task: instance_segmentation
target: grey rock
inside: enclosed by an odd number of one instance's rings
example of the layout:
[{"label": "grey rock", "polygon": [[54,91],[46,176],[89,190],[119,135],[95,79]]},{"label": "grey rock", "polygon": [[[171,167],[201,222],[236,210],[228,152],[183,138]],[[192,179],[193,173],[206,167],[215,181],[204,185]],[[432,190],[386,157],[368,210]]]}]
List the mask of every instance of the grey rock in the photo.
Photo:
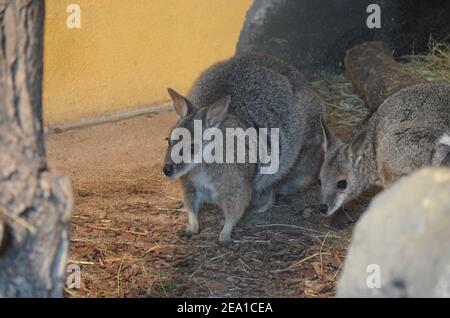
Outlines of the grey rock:
[{"label": "grey rock", "polygon": [[[280,58],[299,68],[309,78],[317,78],[326,73],[340,71],[340,64],[347,49],[367,41],[378,40],[387,42],[397,56],[416,52],[427,51],[430,37],[440,40],[446,37],[450,31],[449,15],[450,1],[434,0],[423,1],[419,0],[323,0],[319,1],[303,0],[255,0],[247,15],[237,48],[237,53],[253,52],[270,54]],[[378,29],[369,29],[365,23],[369,15],[367,8],[369,4],[379,4],[381,8],[382,27]]]},{"label": "grey rock", "polygon": [[[376,198],[356,226],[353,238],[337,288],[337,297],[450,297],[450,169],[427,168],[402,179]],[[372,285],[378,271],[379,269],[380,286]]]}]

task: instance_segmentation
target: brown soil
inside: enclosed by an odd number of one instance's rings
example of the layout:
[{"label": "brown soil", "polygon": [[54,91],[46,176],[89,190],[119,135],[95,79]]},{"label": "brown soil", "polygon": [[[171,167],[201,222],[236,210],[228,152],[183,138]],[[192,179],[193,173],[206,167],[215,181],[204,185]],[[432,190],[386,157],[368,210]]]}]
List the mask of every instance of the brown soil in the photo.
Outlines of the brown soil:
[{"label": "brown soil", "polygon": [[269,212],[255,216],[235,229],[233,237],[235,242],[225,247],[218,245],[217,240],[223,220],[221,213],[214,207],[205,207],[200,219],[202,231],[199,235],[188,240],[179,236],[187,217],[182,205],[182,196],[178,182],[165,180],[160,169],[166,146],[165,138],[176,116],[169,112],[139,117],[128,120],[49,135],[46,140],[50,167],[71,178],[75,202],[69,263],[81,265],[82,287],[77,290],[66,290],[69,297],[330,297],[334,295],[336,278],[338,277],[349,241],[352,224],[366,205],[367,198],[347,209],[352,212],[341,213],[332,222],[317,215],[317,201],[315,189],[292,198],[290,204],[279,204]]}]

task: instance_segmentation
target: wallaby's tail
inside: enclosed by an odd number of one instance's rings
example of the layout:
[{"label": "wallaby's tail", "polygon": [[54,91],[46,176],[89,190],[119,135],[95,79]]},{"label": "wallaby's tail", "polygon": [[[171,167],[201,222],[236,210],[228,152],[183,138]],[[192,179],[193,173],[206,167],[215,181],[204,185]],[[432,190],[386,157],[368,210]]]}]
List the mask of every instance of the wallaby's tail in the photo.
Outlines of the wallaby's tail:
[{"label": "wallaby's tail", "polygon": [[444,135],[440,137],[435,147],[435,151],[433,156],[432,161],[433,166],[445,166],[450,167],[450,129],[449,132],[445,133]]}]

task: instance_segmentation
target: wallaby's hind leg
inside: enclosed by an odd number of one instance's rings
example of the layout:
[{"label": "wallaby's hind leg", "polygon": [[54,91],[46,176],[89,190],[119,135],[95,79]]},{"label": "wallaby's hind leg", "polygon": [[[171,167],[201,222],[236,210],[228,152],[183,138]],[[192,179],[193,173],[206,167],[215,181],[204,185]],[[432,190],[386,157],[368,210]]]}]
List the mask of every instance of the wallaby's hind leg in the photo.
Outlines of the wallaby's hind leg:
[{"label": "wallaby's hind leg", "polygon": [[188,212],[189,221],[188,225],[186,229],[186,234],[189,235],[195,235],[199,233],[198,210],[197,212],[191,211]]},{"label": "wallaby's hind leg", "polygon": [[245,210],[246,206],[242,204],[238,204],[241,202],[224,202],[221,206],[225,216],[225,222],[222,230],[219,237],[219,243],[227,243],[231,241],[231,237],[232,231],[234,227],[239,221],[243,215]]},{"label": "wallaby's hind leg", "polygon": [[251,218],[253,214],[258,213],[263,213],[273,207],[275,203],[276,190],[272,189],[261,192],[253,192],[252,200],[250,204],[245,211],[243,218],[243,222],[247,222]]},{"label": "wallaby's hind leg", "polygon": [[203,203],[200,194],[191,188],[189,191],[185,192],[184,199],[185,197],[185,202],[188,212],[188,224],[186,228],[186,235],[190,236],[198,234],[200,229],[199,228],[198,215]]},{"label": "wallaby's hind leg", "polygon": [[265,191],[261,193],[254,193],[253,195],[251,204],[249,210],[249,215],[255,213],[263,213],[270,209],[274,204],[275,200],[275,190],[271,189]]}]

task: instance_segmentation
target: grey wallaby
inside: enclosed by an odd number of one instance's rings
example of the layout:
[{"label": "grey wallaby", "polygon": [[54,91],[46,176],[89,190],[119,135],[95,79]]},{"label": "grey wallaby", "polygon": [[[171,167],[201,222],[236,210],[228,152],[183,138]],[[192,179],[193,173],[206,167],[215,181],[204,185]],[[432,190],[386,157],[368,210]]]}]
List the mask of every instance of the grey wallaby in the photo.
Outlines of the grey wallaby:
[{"label": "grey wallaby", "polygon": [[357,197],[373,185],[387,187],[403,176],[408,175],[419,168],[427,166],[450,166],[450,86],[443,84],[432,84],[428,83],[413,86],[403,89],[388,98],[352,135],[350,141],[345,143],[335,138],[331,132],[322,121],[325,156],[320,173],[321,199],[320,212],[326,215],[331,215],[344,204]]},{"label": "grey wallaby", "polygon": [[[214,204],[221,208],[225,216],[225,223],[219,238],[221,242],[230,242],[232,229],[245,213],[262,212],[271,207],[277,194],[286,195],[305,189],[316,180],[320,168],[321,156],[320,151],[322,135],[320,121],[323,110],[322,102],[312,91],[298,70],[282,61],[270,56],[255,54],[245,54],[217,64],[206,70],[195,82],[188,96],[184,97],[169,88],[169,92],[179,119],[170,135],[178,128],[183,128],[193,134],[196,121],[201,121],[202,129],[217,128],[225,135],[228,129],[256,129],[267,128],[269,136],[273,129],[279,129],[277,150],[269,137],[268,151],[277,154],[278,167],[271,173],[260,173],[267,162],[261,162],[260,158],[255,162],[228,162],[224,163],[212,162],[175,162],[172,157],[172,152],[177,143],[169,137],[169,145],[163,169],[164,174],[171,179],[180,179],[183,188],[186,208],[189,212],[189,223],[186,231],[188,235],[199,233],[198,213],[204,203]],[[205,149],[210,141],[204,138],[199,142],[193,142],[188,150],[194,155],[198,154],[199,149]]]}]

